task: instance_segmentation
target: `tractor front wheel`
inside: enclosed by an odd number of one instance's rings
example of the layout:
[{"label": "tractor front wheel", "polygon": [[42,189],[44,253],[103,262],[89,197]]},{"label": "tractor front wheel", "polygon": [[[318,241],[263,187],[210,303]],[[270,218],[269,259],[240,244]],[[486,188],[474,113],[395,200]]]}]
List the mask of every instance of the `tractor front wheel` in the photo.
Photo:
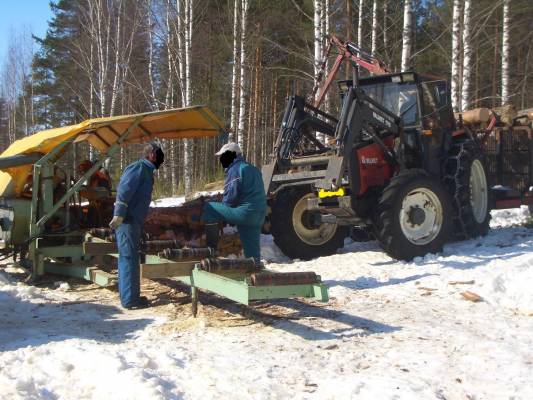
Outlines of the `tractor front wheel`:
[{"label": "tractor front wheel", "polygon": [[375,235],[382,247],[388,255],[396,259],[407,260],[430,253],[440,252],[449,237],[451,229],[451,201],[448,194],[440,182],[430,177],[423,170],[407,170],[394,177],[384,191],[379,201],[374,222]]},{"label": "tractor front wheel", "polygon": [[305,187],[297,187],[284,190],[278,194],[272,206],[271,221],[271,231],[275,243],[285,255],[293,259],[309,260],[313,258],[335,254],[337,250],[343,246],[344,240],[348,235],[348,228],[334,224],[316,224],[313,213],[307,210],[307,200],[316,195]]}]

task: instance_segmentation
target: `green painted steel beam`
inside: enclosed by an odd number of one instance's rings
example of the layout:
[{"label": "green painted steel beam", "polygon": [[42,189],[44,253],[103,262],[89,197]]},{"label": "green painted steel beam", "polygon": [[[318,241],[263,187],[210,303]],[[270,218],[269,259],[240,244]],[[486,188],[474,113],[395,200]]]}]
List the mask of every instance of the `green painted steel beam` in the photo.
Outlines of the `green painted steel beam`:
[{"label": "green painted steel beam", "polygon": [[103,287],[115,286],[117,282],[117,276],[115,275],[101,270],[96,267],[91,267],[75,265],[69,265],[46,262],[44,266],[46,273],[50,273],[83,279],[94,283]]},{"label": "green painted steel beam", "polygon": [[198,269],[193,269],[191,279],[191,284],[200,289],[212,292],[237,302],[247,305],[249,304],[248,289],[249,287],[246,283],[238,281]]},{"label": "green painted steel beam", "polygon": [[43,247],[39,247],[38,243],[37,247],[40,254],[45,257],[57,258],[60,257],[73,257],[80,258],[84,255],[83,250],[81,245],[69,245],[57,246]]}]

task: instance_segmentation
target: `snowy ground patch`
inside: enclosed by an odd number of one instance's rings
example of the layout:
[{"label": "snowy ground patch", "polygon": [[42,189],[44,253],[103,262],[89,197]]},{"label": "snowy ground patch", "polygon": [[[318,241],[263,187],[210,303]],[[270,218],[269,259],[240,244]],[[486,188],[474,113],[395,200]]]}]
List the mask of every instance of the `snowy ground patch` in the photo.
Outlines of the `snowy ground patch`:
[{"label": "snowy ground patch", "polygon": [[[183,303],[159,304],[148,310],[124,311],[120,309],[116,294],[102,289],[77,292],[60,283],[48,289],[12,282],[0,273],[0,385],[3,399],[207,399],[216,398],[251,399],[533,399],[533,315],[531,290],[533,265],[533,230],[520,226],[528,217],[527,210],[502,210],[493,213],[492,230],[486,237],[445,246],[443,253],[427,255],[412,262],[398,262],[387,257],[375,242],[355,243],[348,241],[339,254],[304,262],[285,258],[269,236],[262,236],[262,249],[271,269],[283,271],[316,271],[330,288],[330,302],[325,305],[310,301],[292,300],[254,304],[251,309],[242,308],[229,301],[202,294],[199,319],[189,318],[185,294]],[[484,301],[470,302],[461,295],[465,290],[476,294]],[[142,290],[150,293],[145,283]]]}]

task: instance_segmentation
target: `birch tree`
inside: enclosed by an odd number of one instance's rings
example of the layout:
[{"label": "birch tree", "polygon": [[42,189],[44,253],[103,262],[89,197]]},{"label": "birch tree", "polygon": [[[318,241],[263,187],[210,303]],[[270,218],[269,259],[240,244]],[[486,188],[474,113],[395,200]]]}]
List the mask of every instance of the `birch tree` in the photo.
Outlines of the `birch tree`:
[{"label": "birch tree", "polygon": [[[187,108],[192,105],[192,92],[191,75],[192,53],[193,14],[193,5],[194,0],[185,0],[184,5],[184,28],[185,36],[184,40],[185,56],[185,80],[184,84],[185,98],[184,104]],[[192,194],[192,180],[193,170],[192,166],[193,158],[193,145],[192,140],[188,139],[184,141],[184,187],[186,196]]]},{"label": "birch tree", "polygon": [[377,39],[378,17],[378,11],[377,13],[378,2],[377,0],[373,0],[372,24],[372,28],[371,49],[371,53],[374,57],[375,56],[377,49]]},{"label": "birch tree", "polygon": [[322,0],[314,0],[314,74],[315,84],[316,86],[319,73],[322,60],[322,14],[323,4]]},{"label": "birch tree", "polygon": [[358,46],[361,48],[363,44],[363,33],[362,35],[363,29],[363,14],[364,0],[359,0],[358,21]]},{"label": "birch tree", "polygon": [[231,122],[230,141],[235,141],[235,132],[237,128],[237,122],[238,118],[237,111],[237,99],[239,92],[238,70],[239,54],[239,17],[238,19],[239,14],[240,0],[234,0],[233,35],[233,56],[232,75],[231,98]]},{"label": "birch tree", "polygon": [[502,75],[501,104],[504,105],[510,102],[510,78],[509,80],[510,72],[510,68],[509,64],[510,58],[510,6],[511,0],[503,0],[503,17],[502,40]]},{"label": "birch tree", "polygon": [[383,3],[383,25],[382,29],[383,33],[383,45],[384,53],[387,57],[387,62],[388,60],[388,0],[384,0]]},{"label": "birch tree", "polygon": [[461,70],[461,19],[462,7],[461,0],[454,0],[453,5],[452,35],[452,60],[451,83],[451,93],[452,107],[456,112],[461,110],[460,84],[461,82],[460,78]]},{"label": "birch tree", "polygon": [[464,4],[463,27],[463,63],[462,82],[461,111],[464,111],[470,108],[471,102],[471,82],[473,78],[472,70],[473,64],[472,56],[471,17],[471,0],[465,0]]},{"label": "birch tree", "polygon": [[239,112],[239,118],[237,134],[238,142],[241,146],[244,142],[244,131],[246,112],[246,100],[247,96],[245,71],[246,57],[246,38],[247,16],[249,4],[249,0],[242,0],[241,9],[241,24],[240,47],[240,89]]},{"label": "birch tree", "polygon": [[412,52],[413,20],[413,0],[405,0],[404,9],[403,34],[402,32],[402,49],[401,66],[401,70],[404,71],[408,70],[410,66]]}]

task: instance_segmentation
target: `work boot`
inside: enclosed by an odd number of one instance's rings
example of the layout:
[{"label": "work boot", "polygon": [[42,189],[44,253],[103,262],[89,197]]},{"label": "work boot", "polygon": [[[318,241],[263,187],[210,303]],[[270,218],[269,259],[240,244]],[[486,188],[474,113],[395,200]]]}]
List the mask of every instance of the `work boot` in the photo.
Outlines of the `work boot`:
[{"label": "work boot", "polygon": [[140,296],[138,300],[139,301],[137,301],[131,305],[123,307],[129,310],[140,309],[148,308],[150,305],[150,301],[144,296]]},{"label": "work boot", "polygon": [[206,242],[206,246],[215,250],[218,248],[219,234],[219,224],[217,223],[206,223],[205,226]]}]

